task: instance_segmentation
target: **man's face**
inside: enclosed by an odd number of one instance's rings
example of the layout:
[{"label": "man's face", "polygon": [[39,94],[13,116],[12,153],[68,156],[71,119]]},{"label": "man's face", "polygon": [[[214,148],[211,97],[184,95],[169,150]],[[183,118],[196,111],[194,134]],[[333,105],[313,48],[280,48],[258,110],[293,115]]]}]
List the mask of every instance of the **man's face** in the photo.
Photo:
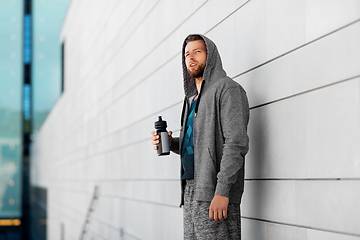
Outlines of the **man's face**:
[{"label": "man's face", "polygon": [[203,73],[206,65],[207,51],[205,43],[203,40],[197,40],[188,43],[185,48],[185,60],[187,69],[190,76],[194,78],[198,78],[203,76]]}]

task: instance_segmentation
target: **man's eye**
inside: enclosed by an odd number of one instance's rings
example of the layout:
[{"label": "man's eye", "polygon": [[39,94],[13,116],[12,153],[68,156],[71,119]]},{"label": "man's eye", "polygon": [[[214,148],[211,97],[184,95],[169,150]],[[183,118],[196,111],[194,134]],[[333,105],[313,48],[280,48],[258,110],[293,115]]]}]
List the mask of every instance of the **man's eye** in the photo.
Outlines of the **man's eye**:
[{"label": "man's eye", "polygon": [[185,54],[185,57],[188,57],[189,55],[190,54]]}]

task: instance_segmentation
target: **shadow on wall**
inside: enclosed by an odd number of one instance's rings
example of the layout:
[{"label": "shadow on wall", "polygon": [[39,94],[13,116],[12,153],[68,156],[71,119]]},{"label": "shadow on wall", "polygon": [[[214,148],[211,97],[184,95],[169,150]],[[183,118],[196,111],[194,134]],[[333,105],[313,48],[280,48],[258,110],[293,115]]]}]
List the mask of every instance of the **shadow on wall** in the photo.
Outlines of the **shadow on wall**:
[{"label": "shadow on wall", "polygon": [[[247,84],[246,89],[249,98],[253,103],[249,102],[250,106],[250,117],[248,131],[250,141],[249,152],[246,159],[245,184],[245,190],[244,194],[246,199],[246,208],[243,212],[245,218],[259,218],[264,215],[265,209],[264,201],[267,196],[267,191],[266,186],[264,183],[264,177],[268,176],[268,171],[267,166],[270,165],[268,156],[264,153],[269,153],[268,148],[271,146],[268,131],[269,126],[268,108],[258,105],[254,105],[254,103],[264,103],[264,96],[260,95],[256,88],[260,87],[257,83],[259,79],[267,77],[265,75],[251,74],[247,80],[249,84]],[[253,239],[260,239],[264,238],[263,233],[264,229],[257,229],[266,225],[251,224],[247,227],[250,227],[251,237]]]},{"label": "shadow on wall", "polygon": [[[251,183],[252,192],[251,190],[252,207],[255,208],[250,211],[253,213],[253,216],[261,216],[264,209],[262,203],[264,196],[265,191],[264,186],[261,182],[260,178],[263,178],[263,175],[266,170],[265,167],[266,166],[265,162],[267,159],[265,155],[267,143],[266,134],[266,111],[265,109],[251,108],[250,115],[250,119],[252,126],[253,131],[250,137],[253,141],[251,143],[250,148],[252,148],[251,165],[253,166],[249,175],[248,176],[250,177],[245,180]],[[255,110],[256,109],[256,114],[252,114]]]}]

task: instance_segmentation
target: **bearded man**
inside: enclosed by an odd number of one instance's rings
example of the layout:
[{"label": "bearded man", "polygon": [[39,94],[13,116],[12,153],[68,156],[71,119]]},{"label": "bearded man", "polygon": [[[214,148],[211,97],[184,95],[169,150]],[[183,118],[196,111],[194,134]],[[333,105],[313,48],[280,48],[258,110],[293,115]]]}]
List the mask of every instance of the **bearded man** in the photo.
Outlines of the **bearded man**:
[{"label": "bearded man", "polygon": [[[244,187],[244,164],[245,156],[248,151],[249,139],[247,133],[247,127],[249,119],[249,106],[245,90],[236,82],[227,76],[222,66],[221,59],[216,46],[210,39],[200,34],[188,36],[183,43],[182,54],[183,75],[185,96],[181,118],[181,126],[180,137],[172,137],[172,132],[169,132],[170,149],[181,156],[181,180],[182,185],[181,202],[184,212],[184,239],[217,239],[221,240],[230,239],[241,239],[240,205]],[[153,145],[159,144],[159,137],[156,133],[152,132]]]}]

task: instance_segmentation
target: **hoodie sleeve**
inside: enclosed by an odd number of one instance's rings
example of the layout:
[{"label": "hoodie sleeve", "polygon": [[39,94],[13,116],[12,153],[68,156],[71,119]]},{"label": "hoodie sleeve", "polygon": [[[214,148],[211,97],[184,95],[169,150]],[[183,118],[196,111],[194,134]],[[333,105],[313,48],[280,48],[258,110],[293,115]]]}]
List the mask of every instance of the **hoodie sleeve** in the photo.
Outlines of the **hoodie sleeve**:
[{"label": "hoodie sleeve", "polygon": [[179,137],[173,137],[172,140],[170,148],[171,151],[177,154],[179,154]]},{"label": "hoodie sleeve", "polygon": [[248,151],[249,143],[249,139],[247,133],[247,126],[249,119],[249,107],[246,93],[241,86],[227,88],[220,98],[220,118],[224,141],[222,158],[220,164],[220,170],[217,176],[217,184],[215,194],[229,197],[229,192],[233,184],[236,182],[239,170],[244,166],[244,157]]}]

